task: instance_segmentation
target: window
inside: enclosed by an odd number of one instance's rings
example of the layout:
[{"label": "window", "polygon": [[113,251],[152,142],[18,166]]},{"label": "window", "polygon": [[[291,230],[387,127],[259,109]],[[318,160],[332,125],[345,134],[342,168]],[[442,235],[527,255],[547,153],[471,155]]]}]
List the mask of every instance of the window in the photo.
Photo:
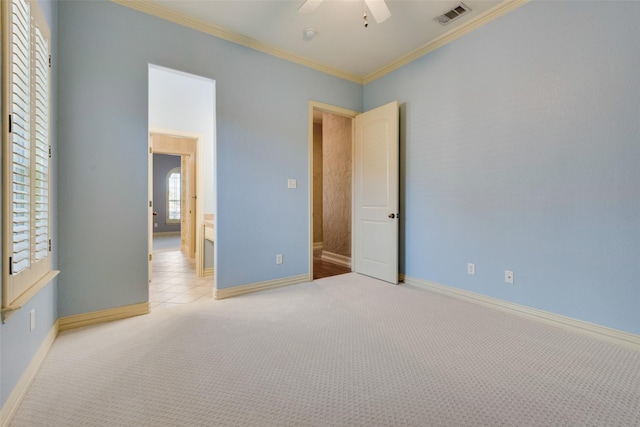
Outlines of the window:
[{"label": "window", "polygon": [[177,167],[170,170],[167,176],[166,182],[167,196],[166,223],[171,224],[180,223],[181,219],[181,167]]},{"label": "window", "polygon": [[5,114],[3,133],[3,230],[4,259],[3,264],[3,314],[16,310],[54,277],[57,272],[50,272],[50,242],[49,167],[50,156],[49,133],[49,78],[50,66],[49,43],[49,30],[35,0],[11,0],[2,2],[3,30],[3,62],[5,66],[3,74],[3,110]]}]

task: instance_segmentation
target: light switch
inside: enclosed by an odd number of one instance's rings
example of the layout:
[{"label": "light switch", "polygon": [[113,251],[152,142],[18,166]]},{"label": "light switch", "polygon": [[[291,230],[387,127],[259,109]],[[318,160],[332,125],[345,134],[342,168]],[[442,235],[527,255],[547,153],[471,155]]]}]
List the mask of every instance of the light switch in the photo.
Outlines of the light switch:
[{"label": "light switch", "polygon": [[288,187],[289,189],[293,189],[297,188],[297,180],[295,179],[288,179]]}]

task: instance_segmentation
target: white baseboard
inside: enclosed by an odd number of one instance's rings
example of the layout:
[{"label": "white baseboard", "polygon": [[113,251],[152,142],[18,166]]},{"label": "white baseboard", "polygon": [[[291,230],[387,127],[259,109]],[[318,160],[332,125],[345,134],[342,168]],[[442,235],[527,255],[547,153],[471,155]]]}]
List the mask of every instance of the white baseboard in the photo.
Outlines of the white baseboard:
[{"label": "white baseboard", "polygon": [[59,331],[59,322],[56,321],[40,346],[29,364],[22,375],[0,411],[0,426],[3,427],[9,426],[17,410],[29,389],[29,388],[40,368],[54,341]]},{"label": "white baseboard", "polygon": [[323,242],[314,242],[313,246],[313,250],[322,250],[323,248]]},{"label": "white baseboard", "polygon": [[212,267],[208,268],[205,268],[203,271],[203,277],[213,277],[214,275],[214,268]]},{"label": "white baseboard", "polygon": [[532,308],[460,289],[406,276],[400,274],[400,280],[409,285],[426,289],[430,291],[467,301],[486,306],[523,317],[539,321],[574,332],[585,334],[593,337],[640,351],[640,336],[630,333],[594,324],[549,312]]},{"label": "white baseboard", "polygon": [[323,250],[321,257],[322,260],[347,267],[351,268],[351,258],[343,255],[337,254]]},{"label": "white baseboard", "polygon": [[64,330],[93,325],[105,322],[116,320],[147,314],[150,312],[150,305],[149,302],[147,302],[130,305],[75,315],[58,318],[59,326],[59,330]]},{"label": "white baseboard", "polygon": [[232,297],[264,290],[302,283],[309,281],[309,274],[303,274],[305,275],[292,276],[284,278],[233,287],[214,290],[214,298],[218,300]]},{"label": "white baseboard", "polygon": [[178,231],[166,231],[164,232],[154,232],[153,235],[154,237],[169,236],[180,236],[182,232]]}]

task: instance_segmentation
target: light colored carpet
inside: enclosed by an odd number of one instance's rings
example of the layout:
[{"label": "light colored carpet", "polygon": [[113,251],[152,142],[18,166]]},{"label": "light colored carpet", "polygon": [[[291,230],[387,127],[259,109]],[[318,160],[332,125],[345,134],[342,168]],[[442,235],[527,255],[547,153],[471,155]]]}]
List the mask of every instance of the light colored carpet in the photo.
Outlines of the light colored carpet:
[{"label": "light colored carpet", "polygon": [[510,425],[627,426],[640,425],[640,353],[513,315],[406,286],[394,286],[352,273],[304,284],[218,301],[207,301],[159,311],[146,316],[61,333],[12,423],[16,426],[485,426]]}]

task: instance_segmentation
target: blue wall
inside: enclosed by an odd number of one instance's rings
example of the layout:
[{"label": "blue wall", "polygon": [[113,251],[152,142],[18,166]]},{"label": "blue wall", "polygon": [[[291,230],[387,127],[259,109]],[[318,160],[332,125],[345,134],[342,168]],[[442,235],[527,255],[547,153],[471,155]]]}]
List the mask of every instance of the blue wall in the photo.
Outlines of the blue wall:
[{"label": "blue wall", "polygon": [[[154,224],[153,232],[179,232],[181,228],[180,223],[174,224],[167,224],[166,218],[167,210],[167,176],[171,169],[181,167],[181,156],[158,154],[153,154],[153,198],[154,210],[159,214],[153,218]],[[154,226],[157,222],[157,227]]]},{"label": "blue wall", "polygon": [[[54,280],[44,288],[21,309],[8,319],[6,323],[0,325],[0,407],[2,407],[47,335],[53,327],[57,319],[57,279]],[[57,87],[56,83],[58,66],[57,31],[57,5],[55,1],[39,0],[39,4],[51,31],[51,43],[52,63],[50,89],[51,93],[50,126],[50,140],[53,151],[51,166],[51,205],[52,269],[57,269],[58,264],[57,249],[58,244],[57,221],[57,166],[56,162],[57,156],[56,127],[57,111],[55,101],[57,94]],[[35,309],[36,319],[36,328],[30,332],[30,313],[31,309]]]},{"label": "blue wall", "polygon": [[[640,26],[640,2],[607,2],[533,2],[364,87],[364,106],[369,109],[396,99],[401,102],[402,211],[401,268],[404,274],[639,334],[640,266],[640,120]],[[147,301],[147,66],[150,62],[217,80],[218,284],[219,289],[308,272],[307,103],[311,99],[360,111],[363,104],[363,87],[107,2],[40,1],[52,31],[52,142],[53,264],[60,264],[61,276],[0,327],[0,405],[4,403],[57,317]],[[37,330],[29,332],[29,310],[37,309]],[[515,286],[504,284],[503,270],[515,271]],[[286,178],[298,178],[298,190],[286,190]],[[285,265],[275,266],[274,254],[285,253]],[[476,263],[476,276],[465,274],[468,261]],[[64,243],[58,251],[58,234]]]},{"label": "blue wall", "polygon": [[[60,50],[59,97],[60,183],[60,213],[59,232],[66,240],[59,253],[61,270],[58,307],[61,316],[65,316],[147,301],[147,185],[148,67],[150,63],[216,80],[217,130],[217,287],[222,288],[308,273],[308,100],[314,100],[357,110],[362,108],[363,87],[109,2],[60,1],[59,6]],[[287,190],[287,178],[298,178],[297,190]],[[285,264],[275,265],[276,253],[285,253]]]},{"label": "blue wall", "polygon": [[[640,2],[568,2],[532,2],[392,73],[365,86],[365,110],[397,99],[402,107],[403,241],[401,267],[406,275],[479,293],[634,333],[640,333],[640,79]],[[515,285],[504,284],[504,273],[506,269],[515,271]],[[476,276],[465,273],[468,261],[476,264]]]}]

